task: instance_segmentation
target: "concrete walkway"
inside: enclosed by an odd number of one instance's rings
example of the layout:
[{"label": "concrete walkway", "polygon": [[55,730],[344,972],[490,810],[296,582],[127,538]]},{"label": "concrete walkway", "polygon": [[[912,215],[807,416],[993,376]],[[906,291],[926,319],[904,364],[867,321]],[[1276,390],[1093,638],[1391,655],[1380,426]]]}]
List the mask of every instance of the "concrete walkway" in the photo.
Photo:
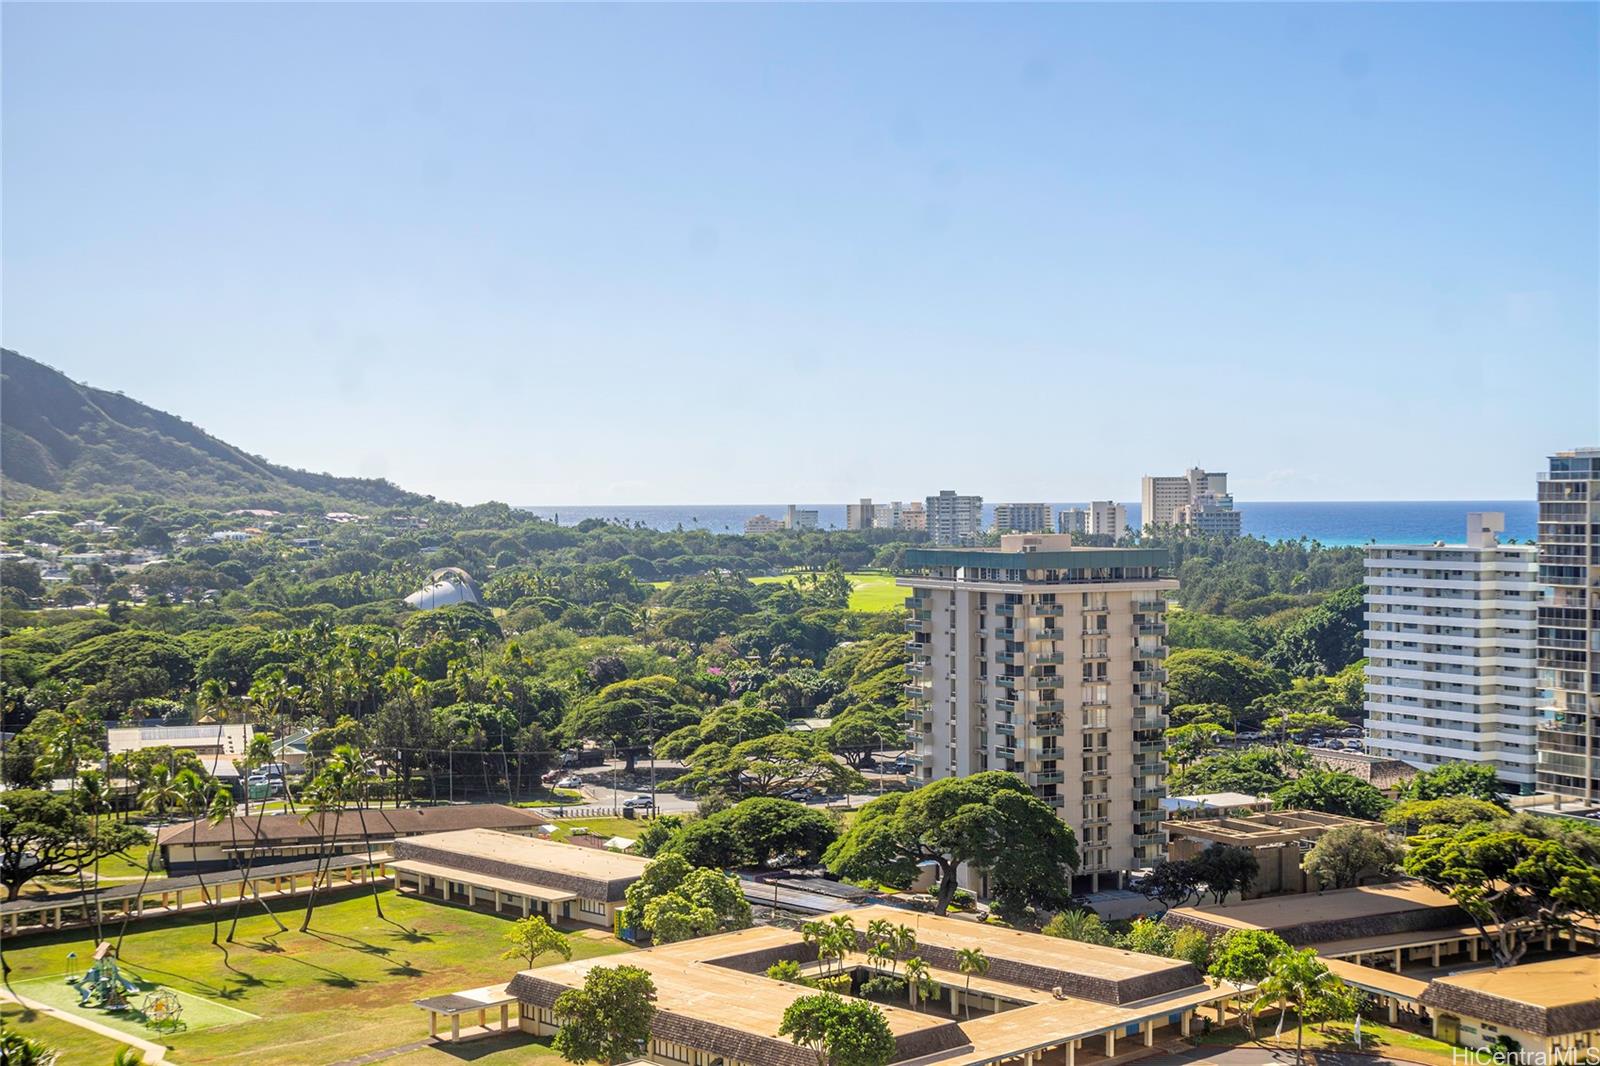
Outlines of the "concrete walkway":
[{"label": "concrete walkway", "polygon": [[67,1011],[14,994],[0,987],[0,1001],[14,1002],[25,1008],[47,1016],[85,1029],[119,1043],[133,1046],[142,1052],[145,1066],[165,1066],[167,1047],[131,1035],[114,1028]]}]

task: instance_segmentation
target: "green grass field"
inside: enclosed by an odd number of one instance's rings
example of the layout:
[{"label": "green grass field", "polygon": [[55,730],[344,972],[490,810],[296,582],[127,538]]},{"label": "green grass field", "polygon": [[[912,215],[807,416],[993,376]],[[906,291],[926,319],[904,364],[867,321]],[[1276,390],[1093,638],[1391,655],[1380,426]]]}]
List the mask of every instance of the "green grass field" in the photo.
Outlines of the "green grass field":
[{"label": "green grass field", "polygon": [[57,1066],[108,1066],[117,1050],[124,1045],[74,1025],[27,1010],[13,1003],[0,1004],[0,1023],[7,1027],[15,1027],[27,1036],[43,1042],[58,1052]]},{"label": "green grass field", "polygon": [[[427,1016],[412,1005],[417,998],[505,981],[519,968],[515,961],[500,959],[507,919],[382,892],[386,921],[376,918],[370,894],[358,893],[318,907],[308,934],[297,931],[303,908],[282,909],[288,932],[280,933],[260,910],[243,921],[235,944],[212,947],[210,920],[194,916],[130,926],[122,954],[125,967],[142,979],[176,990],[205,1025],[167,1035],[142,1030],[143,1038],[169,1046],[169,1061],[182,1064],[251,1064],[277,1062],[319,1066],[427,1038]],[[18,992],[76,1011],[76,996],[63,980],[69,950],[85,960],[94,949],[88,935],[67,933],[8,941],[6,955]],[[541,1043],[519,1039],[480,1046],[494,1063],[558,1061]],[[26,1034],[66,1048],[61,1023],[9,1010],[6,1020]],[[84,1032],[61,1065],[108,1063],[108,1042]],[[576,959],[630,950],[615,940],[575,934],[569,938]],[[459,1057],[430,1049],[394,1060],[415,1065],[460,1061]],[[83,1013],[115,1027],[114,1016],[86,1009]]]},{"label": "green grass field", "polygon": [[[856,611],[882,611],[903,608],[907,592],[895,585],[893,574],[875,571],[848,572],[845,576],[852,582],[852,592],[849,603],[850,609]],[[791,581],[795,576],[794,572],[785,574],[753,577],[749,579],[753,584],[760,584]],[[670,581],[649,582],[654,588],[665,588]]]}]

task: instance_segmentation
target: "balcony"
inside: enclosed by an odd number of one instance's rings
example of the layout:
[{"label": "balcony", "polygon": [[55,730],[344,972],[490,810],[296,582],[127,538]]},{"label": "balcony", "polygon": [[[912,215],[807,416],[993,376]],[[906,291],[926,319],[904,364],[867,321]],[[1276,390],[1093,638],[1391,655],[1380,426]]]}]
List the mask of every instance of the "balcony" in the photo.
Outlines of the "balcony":
[{"label": "balcony", "polygon": [[904,694],[913,699],[924,699],[929,698],[929,690],[926,686],[918,684],[909,684],[902,686]]},{"label": "balcony", "polygon": [[1064,797],[1058,794],[1051,794],[1041,797],[1035,797],[1042,800],[1047,806],[1055,808],[1060,808],[1064,807]]},{"label": "balcony", "polygon": [[1004,759],[1015,759],[1017,753],[1015,746],[1000,746],[995,749],[996,757]]},{"label": "balcony", "polygon": [[1135,787],[1133,790],[1133,797],[1136,801],[1147,799],[1158,799],[1165,798],[1167,794],[1165,787]]},{"label": "balcony", "polygon": [[1158,660],[1163,659],[1168,655],[1168,650],[1165,646],[1149,647],[1138,646],[1134,650],[1134,657],[1143,660]]},{"label": "balcony", "polygon": [[1024,658],[1023,653],[1002,651],[995,654],[994,659],[1001,664],[1014,665],[1022,663]]},{"label": "balcony", "polygon": [[1064,605],[1057,603],[1048,603],[1044,604],[1037,604],[1034,608],[1034,614],[1039,616],[1054,617],[1061,617],[1064,613]]},{"label": "balcony", "polygon": [[1138,693],[1135,697],[1136,706],[1147,707],[1158,707],[1165,706],[1167,702],[1167,695],[1163,692],[1155,693]]},{"label": "balcony", "polygon": [[1058,628],[1047,628],[1042,630],[1036,635],[1035,639],[1047,641],[1055,641],[1065,639],[1065,631]]},{"label": "balcony", "polygon": [[1039,713],[1058,713],[1063,712],[1065,708],[1064,701],[1060,700],[1040,700],[1035,702],[1033,709]]},{"label": "balcony", "polygon": [[1136,683],[1165,683],[1168,679],[1168,671],[1162,668],[1154,668],[1134,672],[1134,679]]},{"label": "balcony", "polygon": [[1034,661],[1039,664],[1052,664],[1059,665],[1064,664],[1064,657],[1062,653],[1058,652],[1036,655]]},{"label": "balcony", "polygon": [[1167,749],[1167,744],[1165,740],[1141,742],[1134,744],[1134,752],[1141,755],[1152,754],[1159,755]]},{"label": "balcony", "polygon": [[1135,833],[1132,838],[1134,846],[1138,847],[1163,845],[1167,843],[1167,839],[1165,833]]},{"label": "balcony", "polygon": [[1034,726],[1033,731],[1034,735],[1040,737],[1060,737],[1064,735],[1064,726],[1060,724],[1043,724]]},{"label": "balcony", "polygon": [[1020,678],[1009,675],[996,675],[993,679],[997,685],[1010,690],[1014,690],[1019,686]]},{"label": "balcony", "polygon": [[1042,786],[1063,783],[1066,775],[1061,771],[1044,771],[1028,773],[1028,783],[1033,786]]},{"label": "balcony", "polygon": [[1164,623],[1135,623],[1132,627],[1133,636],[1162,636],[1166,634],[1167,628]]},{"label": "balcony", "polygon": [[1138,613],[1165,613],[1169,607],[1164,600],[1135,600],[1133,604],[1133,610]]},{"label": "balcony", "polygon": [[1016,629],[1009,627],[1002,627],[994,630],[992,634],[994,638],[1001,640],[1011,641],[1016,639]]},{"label": "balcony", "polygon": [[914,655],[924,654],[927,650],[929,645],[919,639],[912,639],[906,641],[904,645],[905,649]]},{"label": "balcony", "polygon": [[994,729],[997,734],[1008,737],[1015,737],[1015,727],[1014,723],[1006,722],[994,723]]},{"label": "balcony", "polygon": [[1134,715],[1133,724],[1134,729],[1167,729],[1170,719],[1166,714],[1145,712]]},{"label": "balcony", "polygon": [[1005,603],[994,605],[993,611],[998,617],[1015,618],[1023,609],[1023,605],[1019,604]]}]

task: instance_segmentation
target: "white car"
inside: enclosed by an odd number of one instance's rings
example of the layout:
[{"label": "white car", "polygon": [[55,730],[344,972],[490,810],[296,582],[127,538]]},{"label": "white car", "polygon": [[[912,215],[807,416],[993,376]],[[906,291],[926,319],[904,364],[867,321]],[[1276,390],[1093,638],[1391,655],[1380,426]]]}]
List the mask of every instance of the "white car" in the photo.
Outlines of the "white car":
[{"label": "white car", "polygon": [[569,775],[557,781],[556,787],[566,789],[580,789],[583,785],[582,779],[574,775]]}]

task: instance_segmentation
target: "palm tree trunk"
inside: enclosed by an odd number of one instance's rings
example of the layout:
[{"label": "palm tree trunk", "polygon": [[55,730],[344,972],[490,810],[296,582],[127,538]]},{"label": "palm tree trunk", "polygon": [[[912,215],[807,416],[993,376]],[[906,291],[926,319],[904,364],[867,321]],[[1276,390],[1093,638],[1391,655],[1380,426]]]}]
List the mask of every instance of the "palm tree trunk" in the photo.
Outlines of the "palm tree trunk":
[{"label": "palm tree trunk", "polygon": [[357,811],[364,844],[367,863],[367,873],[371,887],[371,892],[377,916],[381,921],[384,917],[378,890],[377,878],[372,875],[373,852],[370,838],[365,821],[361,800],[357,799]]},{"label": "palm tree trunk", "polygon": [[[257,806],[257,820],[251,846],[244,865],[241,886],[241,893],[237,901],[226,940],[230,943],[234,941],[244,899],[243,892],[248,883],[260,845],[262,821],[265,811],[265,801]],[[279,932],[286,931],[286,927],[271,908],[269,903],[256,895],[257,900],[267,914],[277,926]],[[236,829],[235,830],[235,850],[237,850]],[[248,792],[248,782],[246,786]]]}]

